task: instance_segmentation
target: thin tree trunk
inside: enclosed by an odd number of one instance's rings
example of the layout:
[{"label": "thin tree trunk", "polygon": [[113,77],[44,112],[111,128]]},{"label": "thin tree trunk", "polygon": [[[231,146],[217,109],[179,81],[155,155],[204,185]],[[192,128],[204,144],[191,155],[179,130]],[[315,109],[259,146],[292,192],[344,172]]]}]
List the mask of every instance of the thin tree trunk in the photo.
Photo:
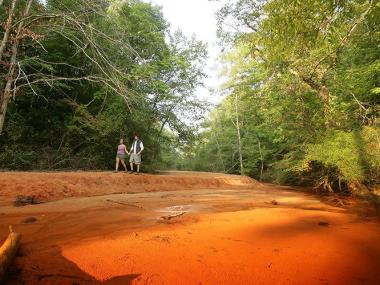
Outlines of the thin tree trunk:
[{"label": "thin tree trunk", "polygon": [[235,96],[235,109],[236,121],[236,125],[238,141],[238,149],[240,168],[240,174],[242,175],[244,174],[244,170],[242,154],[242,145],[241,140],[240,125],[239,118],[238,101],[238,97],[236,93]]},{"label": "thin tree trunk", "polygon": [[16,49],[16,53],[12,54],[11,63],[11,68],[9,71],[8,76],[2,98],[0,108],[0,135],[2,134],[5,120],[6,113],[9,101],[11,97],[11,88],[12,86],[15,69],[16,56],[17,51],[17,46],[15,43],[12,47],[12,53]]},{"label": "thin tree trunk", "polygon": [[261,165],[260,172],[260,176],[259,181],[262,181],[262,177],[263,173],[264,162],[261,148],[261,143],[259,138],[257,138],[258,140],[258,146],[260,155]]},{"label": "thin tree trunk", "polygon": [[[14,12],[17,1],[18,0],[13,0],[11,4],[11,8],[10,8],[8,17],[5,25],[3,38],[0,45],[0,62],[1,62],[5,48],[7,44],[14,16]],[[0,3],[0,7],[2,4],[3,3]]]},{"label": "thin tree trunk", "polygon": [[[226,173],[226,166],[222,156],[222,153],[220,145],[218,138],[218,135],[214,132],[212,133],[216,143],[217,147],[217,152],[218,158],[223,168],[223,172]],[[216,124],[219,124],[219,126],[216,126],[217,130],[218,129],[220,125],[221,126],[220,121],[219,115],[216,119]]]},{"label": "thin tree trunk", "polygon": [[[11,49],[12,53],[9,70],[5,88],[3,94],[2,100],[0,102],[0,135],[2,134],[5,120],[6,113],[9,101],[11,97],[12,84],[14,80],[14,75],[16,68],[16,63],[18,51],[19,41],[20,41],[19,37],[22,30],[24,24],[24,20],[22,19],[19,24],[15,35],[13,44]],[[33,0],[28,0],[23,15],[24,18],[27,17],[30,11]]]},{"label": "thin tree trunk", "polygon": [[[160,131],[159,132],[157,136],[157,144],[160,145],[161,141],[161,136],[165,126],[168,122],[169,121],[169,117],[166,117],[164,121],[164,122],[161,123]],[[155,148],[155,149],[152,156],[152,160],[154,161],[156,157],[157,153],[157,148]]]},{"label": "thin tree trunk", "polygon": [[5,116],[8,105],[9,99],[4,93],[4,95],[1,102],[0,111],[0,136],[2,133],[5,120]]},{"label": "thin tree trunk", "polygon": [[158,141],[159,140],[163,131],[165,126],[167,123],[169,119],[168,117],[163,121],[165,122],[162,122],[160,129],[160,130],[157,137],[158,137]]},{"label": "thin tree trunk", "polygon": [[217,153],[219,160],[221,163],[223,168],[223,172],[226,172],[226,169],[225,164],[222,157],[221,152],[221,150],[219,142],[217,137],[214,133],[214,137],[217,147]]},{"label": "thin tree trunk", "polygon": [[319,91],[320,95],[323,105],[324,123],[327,130],[330,127],[331,123],[330,96],[328,88],[324,85],[323,85]]}]

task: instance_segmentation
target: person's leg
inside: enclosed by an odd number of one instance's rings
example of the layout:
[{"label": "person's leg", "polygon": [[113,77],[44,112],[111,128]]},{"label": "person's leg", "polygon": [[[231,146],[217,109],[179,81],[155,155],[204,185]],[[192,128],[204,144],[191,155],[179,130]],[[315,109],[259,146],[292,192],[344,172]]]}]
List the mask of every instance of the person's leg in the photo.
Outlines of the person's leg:
[{"label": "person's leg", "polygon": [[133,172],[134,168],[133,170],[133,155],[135,154],[131,154],[130,159],[130,168],[131,166],[130,172]]},{"label": "person's leg", "polygon": [[125,170],[126,171],[127,171],[127,167],[124,160],[125,159],[121,159],[121,162]]},{"label": "person's leg", "polygon": [[116,157],[116,164],[115,171],[117,172],[118,171],[119,161],[119,157]]},{"label": "person's leg", "polygon": [[140,171],[141,158],[141,154],[137,154],[135,158],[135,162],[137,166],[137,173],[141,172]]}]

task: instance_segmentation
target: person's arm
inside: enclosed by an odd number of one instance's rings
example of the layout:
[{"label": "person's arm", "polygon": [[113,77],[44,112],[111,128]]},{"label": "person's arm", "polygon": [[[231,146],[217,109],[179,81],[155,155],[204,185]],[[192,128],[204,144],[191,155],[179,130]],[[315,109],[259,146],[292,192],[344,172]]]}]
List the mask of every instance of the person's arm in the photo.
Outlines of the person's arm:
[{"label": "person's arm", "polygon": [[125,154],[126,153],[129,155],[130,154],[127,149],[128,148],[124,145]]},{"label": "person's arm", "polygon": [[140,143],[140,150],[139,154],[141,154],[141,153],[144,149],[143,143],[141,141]]},{"label": "person's arm", "polygon": [[133,142],[130,150],[130,153],[132,153],[133,149]]}]

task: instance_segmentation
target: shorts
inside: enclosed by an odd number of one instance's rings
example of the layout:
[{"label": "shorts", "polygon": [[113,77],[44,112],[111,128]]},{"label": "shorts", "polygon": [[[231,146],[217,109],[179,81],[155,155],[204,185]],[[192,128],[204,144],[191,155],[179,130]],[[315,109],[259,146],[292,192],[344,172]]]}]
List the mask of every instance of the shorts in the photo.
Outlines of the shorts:
[{"label": "shorts", "polygon": [[141,164],[141,154],[136,154],[132,153],[130,156],[130,163]]},{"label": "shorts", "polygon": [[125,160],[125,154],[117,154],[117,157],[115,158],[119,158],[121,160]]}]

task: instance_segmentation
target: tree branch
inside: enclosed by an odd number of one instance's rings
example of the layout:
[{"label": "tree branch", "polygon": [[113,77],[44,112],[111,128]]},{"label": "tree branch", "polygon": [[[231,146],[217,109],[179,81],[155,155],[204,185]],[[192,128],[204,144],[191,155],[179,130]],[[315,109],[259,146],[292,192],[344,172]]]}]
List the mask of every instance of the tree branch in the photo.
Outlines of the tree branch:
[{"label": "tree branch", "polygon": [[[351,27],[348,31],[346,35],[342,38],[335,50],[329,53],[319,60],[316,65],[315,65],[311,74],[314,74],[316,70],[327,58],[331,57],[334,59],[336,59],[338,55],[343,48],[346,44],[353,33],[360,23],[364,21],[367,15],[369,14],[373,7],[373,0],[369,0],[369,7],[360,15],[358,19],[356,19]],[[329,67],[324,71],[322,77],[323,77],[325,73],[330,69],[328,68],[332,65],[334,65],[335,60],[333,60],[333,64],[330,64]]]}]

